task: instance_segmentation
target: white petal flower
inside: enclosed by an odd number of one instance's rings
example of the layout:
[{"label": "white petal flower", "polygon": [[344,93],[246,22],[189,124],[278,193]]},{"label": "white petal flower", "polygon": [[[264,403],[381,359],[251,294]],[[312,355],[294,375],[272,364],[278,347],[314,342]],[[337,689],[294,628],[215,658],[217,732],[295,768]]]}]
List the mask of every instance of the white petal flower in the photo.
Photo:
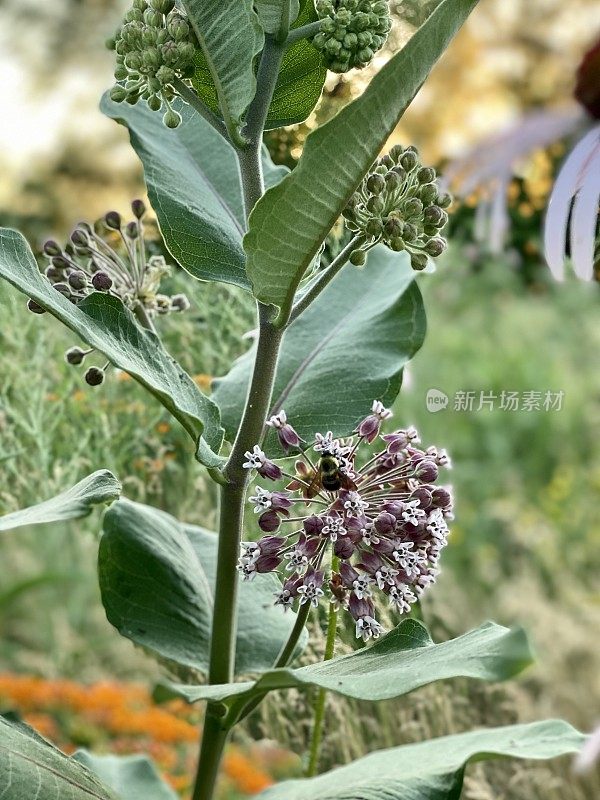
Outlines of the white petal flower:
[{"label": "white petal flower", "polygon": [[255,504],[254,513],[261,513],[269,509],[272,504],[272,494],[270,491],[266,490],[259,486],[255,486],[256,495],[249,497],[248,501]]},{"label": "white petal flower", "polygon": [[244,469],[259,469],[266,460],[266,456],[259,446],[255,445],[252,451],[246,451],[244,455],[246,460],[243,464]]},{"label": "white petal flower", "polygon": [[355,630],[356,634],[356,638],[361,638],[365,642],[372,638],[378,638],[384,631],[383,627],[372,617],[368,616],[364,616],[356,620],[356,625]]}]

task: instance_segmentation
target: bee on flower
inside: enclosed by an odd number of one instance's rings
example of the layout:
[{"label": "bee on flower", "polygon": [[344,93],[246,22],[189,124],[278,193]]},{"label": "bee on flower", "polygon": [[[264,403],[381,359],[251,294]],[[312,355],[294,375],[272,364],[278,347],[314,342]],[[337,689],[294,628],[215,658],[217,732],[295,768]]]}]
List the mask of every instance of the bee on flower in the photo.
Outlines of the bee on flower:
[{"label": "bee on flower", "polygon": [[[274,602],[285,609],[310,603],[315,608],[324,597],[347,611],[354,619],[356,636],[366,641],[380,636],[384,629],[377,620],[376,598],[384,598],[397,613],[406,614],[439,574],[439,558],[447,542],[453,503],[451,489],[436,484],[441,470],[450,468],[448,453],[433,446],[420,449],[418,432],[412,428],[381,434],[381,425],[393,415],[380,401],[374,401],[371,413],[358,425],[352,437],[344,440],[334,437],[331,431],[316,433],[312,443],[304,443],[282,410],[268,422],[276,429],[285,455],[292,449],[299,451],[293,475],[269,460],[258,444],[246,454],[245,468],[271,480],[291,479],[283,491],[270,491],[257,485],[249,498],[264,536],[256,542],[244,544],[237,568],[244,579],[250,580],[260,573],[279,572],[283,582]],[[382,447],[374,454],[369,446],[379,438]]]}]

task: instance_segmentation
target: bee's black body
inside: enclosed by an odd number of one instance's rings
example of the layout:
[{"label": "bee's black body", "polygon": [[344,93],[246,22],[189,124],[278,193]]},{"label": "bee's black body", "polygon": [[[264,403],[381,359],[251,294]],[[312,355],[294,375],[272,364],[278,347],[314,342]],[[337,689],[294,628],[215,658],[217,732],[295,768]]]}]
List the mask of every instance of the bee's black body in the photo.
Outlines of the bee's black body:
[{"label": "bee's black body", "polygon": [[311,482],[306,491],[306,496],[310,498],[318,494],[321,489],[331,492],[336,492],[343,488],[346,489],[355,489],[356,487],[352,480],[345,474],[341,470],[339,461],[336,457],[328,454],[321,456],[317,465],[316,472]]}]

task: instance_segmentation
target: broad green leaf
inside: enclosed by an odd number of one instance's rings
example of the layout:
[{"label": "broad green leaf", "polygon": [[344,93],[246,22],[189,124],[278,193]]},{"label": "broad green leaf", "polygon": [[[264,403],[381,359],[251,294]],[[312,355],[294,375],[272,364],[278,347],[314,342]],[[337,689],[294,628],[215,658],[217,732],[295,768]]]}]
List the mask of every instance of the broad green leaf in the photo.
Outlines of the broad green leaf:
[{"label": "broad green leaf", "polygon": [[[201,528],[182,524],[167,514],[150,507],[121,499],[109,509],[104,518],[104,530],[99,547],[99,580],[103,603],[109,620],[123,636],[186,668],[204,672],[207,668],[212,615],[217,543],[216,535]],[[275,575],[261,575],[251,582],[245,582],[240,585],[236,669],[240,673],[260,671],[272,665],[293,627],[295,616],[275,607],[273,594],[280,588]]]},{"label": "broad green leaf", "polygon": [[9,800],[80,800],[117,800],[116,796],[82,765],[66,756],[23,723],[12,723],[0,717],[0,797]]},{"label": "broad green leaf", "polygon": [[262,48],[264,35],[254,10],[252,0],[183,0],[183,4],[198,39],[207,69],[216,90],[222,114],[229,130],[241,127],[242,118],[255,93],[256,83],[253,66],[254,58]]},{"label": "broad green leaf", "polygon": [[265,32],[273,35],[279,31],[283,15],[287,10],[288,20],[288,24],[294,23],[299,13],[299,0],[255,0],[255,7],[262,27]]},{"label": "broad green leaf", "polygon": [[[406,255],[394,253],[382,247],[371,251],[366,268],[359,269],[348,264],[319,297],[285,332],[274,388],[272,412],[285,408],[289,419],[303,438],[310,438],[317,431],[332,430],[335,435],[347,435],[370,410],[374,398],[390,405],[399,393],[404,365],[419,349],[424,339],[426,324],[422,300]],[[221,410],[222,420],[229,438],[234,436],[240,419],[253,360],[251,351],[237,361],[226,377],[217,381],[213,398]],[[282,454],[272,434],[268,437],[266,447],[273,454]]]},{"label": "broad green leaf", "polygon": [[72,758],[82,764],[95,774],[108,786],[116,792],[120,800],[177,800],[178,795],[162,781],[153,764],[147,757],[139,755],[124,756],[106,755],[97,755],[84,750],[78,750]]},{"label": "broad green leaf", "polygon": [[476,4],[478,0],[445,0],[397,55],[391,58],[373,79],[363,94],[309,136],[297,168],[277,186],[267,192],[254,208],[250,217],[249,231],[244,240],[244,246],[248,255],[247,270],[256,297],[264,302],[287,308],[303,275],[352,194],[394,129],[402,115],[435,63]]},{"label": "broad green leaf", "polygon": [[92,510],[95,505],[111,503],[119,497],[121,490],[121,484],[109,470],[99,470],[86,477],[69,489],[50,499],[30,507],[0,517],[0,531],[5,531],[23,526],[41,524],[74,519],[87,516]]},{"label": "broad green leaf", "polygon": [[[266,122],[266,128],[271,129],[296,124],[305,120],[313,110],[321,96],[327,73],[327,69],[319,52],[309,40],[303,39],[291,45],[285,52]],[[318,20],[313,0],[302,0],[299,15],[292,27],[294,29]]]},{"label": "broad green leaf", "polygon": [[531,655],[525,632],[519,628],[511,630],[490,622],[460,637],[435,645],[424,626],[416,620],[407,619],[375,643],[348,655],[298,668],[273,669],[263,674],[257,681],[207,686],[175,686],[169,687],[192,703],[198,700],[216,700],[226,702],[243,694],[248,698],[278,689],[317,686],[352,698],[371,701],[388,699],[405,694],[434,681],[457,677],[466,677],[484,680],[497,681],[512,677],[532,662]]},{"label": "broad green leaf", "polygon": [[10,229],[0,229],[0,276],[35,301],[101,353],[115,366],[127,372],[158,399],[183,426],[198,444],[198,458],[208,467],[218,467],[221,462],[218,453],[223,438],[217,406],[202,393],[182,368],[167,352],[156,335],[141,328],[135,321],[132,315],[116,297],[94,292],[77,305],[71,303],[51,286],[48,280],[40,273],[32,252],[22,235]]},{"label": "broad green leaf", "polygon": [[[157,217],[166,246],[179,264],[196,279],[221,281],[249,289],[250,285],[245,272],[245,256],[242,244],[245,227],[244,204],[235,150],[202,117],[189,106],[176,100],[173,105],[182,116],[182,123],[176,130],[165,128],[160,114],[151,111],[142,101],[134,106],[114,103],[106,93],[101,102],[102,113],[128,127],[132,145],[143,164],[149,198]],[[266,186],[274,186],[287,172],[287,168],[273,165],[265,148],[263,156],[263,164]]]},{"label": "broad green leaf", "polygon": [[[299,123],[305,120],[314,108],[321,96],[327,73],[326,67],[320,54],[310,41],[303,39],[291,45],[284,54],[276,86],[266,122],[266,128],[270,129]],[[197,93],[213,112],[219,114],[219,105],[216,90],[206,63],[199,53],[196,62],[196,72],[192,82]],[[318,20],[313,0],[301,0],[299,16],[291,27],[294,29]],[[280,3],[281,0],[270,0],[270,4]]]},{"label": "broad green leaf", "polygon": [[260,800],[458,800],[461,793],[465,767],[470,762],[500,757],[540,760],[550,759],[577,752],[585,738],[569,724],[560,720],[548,720],[534,723],[478,730],[375,752],[350,764],[311,779],[286,781],[257,795]]}]

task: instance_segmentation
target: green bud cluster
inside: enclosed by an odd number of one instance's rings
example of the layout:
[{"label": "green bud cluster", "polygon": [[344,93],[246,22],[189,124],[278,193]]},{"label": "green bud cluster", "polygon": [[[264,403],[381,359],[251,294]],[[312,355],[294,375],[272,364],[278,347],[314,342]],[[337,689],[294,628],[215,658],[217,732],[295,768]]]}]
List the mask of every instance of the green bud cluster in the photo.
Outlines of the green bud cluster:
[{"label": "green bud cluster", "polygon": [[114,74],[117,82],[109,94],[115,102],[137,103],[140,98],[145,99],[152,110],[159,111],[164,105],[166,110],[162,120],[168,128],[175,128],[181,123],[181,116],[171,107],[170,102],[176,94],[173,84],[176,78],[189,79],[194,75],[197,43],[191,26],[182,12],[175,8],[174,0],[134,0],[133,6],[125,15],[123,23],[107,45],[116,51],[117,65]]},{"label": "green bud cluster", "polygon": [[366,237],[365,243],[351,254],[350,261],[357,266],[365,263],[365,251],[380,242],[394,251],[406,250],[410,255],[412,269],[419,270],[425,269],[429,257],[436,258],[446,249],[447,244],[441,233],[448,220],[446,210],[453,200],[448,193],[440,192],[436,179],[436,170],[422,165],[416,148],[395,145],[388,154],[377,160],[352,197],[343,213],[347,228]]},{"label": "green bud cluster", "polygon": [[333,72],[344,73],[353,68],[363,68],[371,62],[375,54],[384,45],[391,27],[391,21],[388,0],[316,0],[316,10],[321,22],[320,30],[312,40],[314,46],[321,52],[328,67]]}]

